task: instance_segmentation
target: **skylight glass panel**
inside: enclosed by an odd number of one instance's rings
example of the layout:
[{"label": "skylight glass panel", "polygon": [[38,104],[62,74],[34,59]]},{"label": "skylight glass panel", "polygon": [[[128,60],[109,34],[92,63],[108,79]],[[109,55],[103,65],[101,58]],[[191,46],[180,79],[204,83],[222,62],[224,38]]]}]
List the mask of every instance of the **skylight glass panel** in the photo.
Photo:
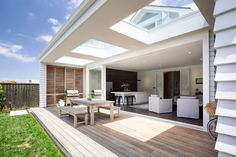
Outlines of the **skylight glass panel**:
[{"label": "skylight glass panel", "polygon": [[156,0],[138,11],[129,16],[122,21],[124,21],[147,31],[153,30],[165,24],[167,24],[186,15],[198,10],[193,0]]},{"label": "skylight glass panel", "polygon": [[89,40],[83,44],[79,46],[73,50],[72,51],[72,52],[87,55],[102,58],[106,58],[123,53],[127,51],[127,49],[116,46],[111,44],[96,40],[92,39]]},{"label": "skylight glass panel", "polygon": [[80,66],[88,64],[93,62],[93,60],[84,59],[71,57],[67,56],[64,56],[60,58],[55,61],[57,63],[68,64],[72,65],[76,65]]}]

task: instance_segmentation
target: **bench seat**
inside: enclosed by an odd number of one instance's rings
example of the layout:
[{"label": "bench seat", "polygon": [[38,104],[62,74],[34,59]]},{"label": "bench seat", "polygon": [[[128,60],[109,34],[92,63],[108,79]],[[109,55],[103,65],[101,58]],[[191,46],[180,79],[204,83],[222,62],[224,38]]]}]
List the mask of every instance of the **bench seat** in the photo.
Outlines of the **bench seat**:
[{"label": "bench seat", "polygon": [[[74,117],[74,127],[77,127],[79,123],[80,124],[85,123],[83,124],[88,125],[88,115],[87,108],[76,108],[68,106],[64,106],[62,107],[58,107],[59,109],[59,116],[62,117],[64,115],[70,115]],[[84,121],[82,121],[78,122],[78,117],[80,116],[84,116]]]},{"label": "bench seat", "polygon": [[[114,115],[120,116],[118,115],[120,115],[120,107],[114,106],[113,105],[113,110],[118,112]],[[98,108],[98,112],[100,112],[100,109],[110,110],[110,106],[99,106]]]}]

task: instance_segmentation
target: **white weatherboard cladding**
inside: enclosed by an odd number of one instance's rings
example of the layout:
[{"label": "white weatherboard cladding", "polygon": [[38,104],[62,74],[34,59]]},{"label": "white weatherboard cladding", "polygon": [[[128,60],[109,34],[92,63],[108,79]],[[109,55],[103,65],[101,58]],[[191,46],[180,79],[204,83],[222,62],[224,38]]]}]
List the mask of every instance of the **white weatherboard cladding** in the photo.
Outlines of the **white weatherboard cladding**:
[{"label": "white weatherboard cladding", "polygon": [[219,116],[229,117],[236,118],[236,108],[235,101],[231,100],[218,100],[216,114]]},{"label": "white weatherboard cladding", "polygon": [[40,94],[40,99],[39,106],[42,107],[46,107],[46,86],[47,82],[46,84],[47,78],[46,80],[47,74],[47,68],[46,64],[40,63],[40,92],[39,90]]},{"label": "white weatherboard cladding", "polygon": [[218,99],[217,105],[217,109],[216,114],[218,115],[218,119],[216,131],[218,132],[218,137],[216,143],[215,149],[219,151],[218,156],[221,157],[225,157],[236,156],[236,24],[235,20],[236,10],[236,0],[216,0],[215,3],[214,15],[215,17],[215,28],[214,28],[216,39],[215,43],[216,55],[215,59],[214,64],[217,68],[215,80],[217,82],[216,99]]},{"label": "white weatherboard cladding", "polygon": [[231,11],[230,13],[226,14],[222,14],[222,15],[217,18],[219,18],[215,23],[214,31],[217,32],[215,31],[226,29],[230,27],[232,27],[236,25],[236,20],[232,20],[232,17],[236,17],[236,10]]},{"label": "white weatherboard cladding", "polygon": [[236,80],[236,64],[228,64],[226,65],[218,65],[217,69],[217,73],[215,77],[215,81],[232,81]]},{"label": "white weatherboard cladding", "polygon": [[219,48],[218,47],[217,52],[214,63],[215,65],[226,64],[236,63],[236,45],[232,46],[231,46]]}]

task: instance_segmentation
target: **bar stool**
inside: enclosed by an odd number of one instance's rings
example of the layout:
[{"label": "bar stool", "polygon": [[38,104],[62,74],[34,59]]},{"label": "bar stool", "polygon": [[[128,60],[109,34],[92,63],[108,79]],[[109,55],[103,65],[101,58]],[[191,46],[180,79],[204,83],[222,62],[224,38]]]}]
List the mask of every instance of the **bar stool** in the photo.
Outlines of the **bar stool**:
[{"label": "bar stool", "polygon": [[136,102],[136,98],[135,95],[131,95],[130,97],[131,103],[131,105],[135,104],[133,103]]},{"label": "bar stool", "polygon": [[135,100],[136,103],[136,99],[134,95],[129,95],[127,98],[127,100],[128,104],[133,105]]},{"label": "bar stool", "polygon": [[120,105],[121,100],[123,104],[123,100],[122,96],[118,95],[116,96],[115,97],[115,104],[119,106],[120,106]]},{"label": "bar stool", "polygon": [[125,102],[128,107],[129,104],[129,99],[130,95],[125,95],[124,98],[124,104]]}]

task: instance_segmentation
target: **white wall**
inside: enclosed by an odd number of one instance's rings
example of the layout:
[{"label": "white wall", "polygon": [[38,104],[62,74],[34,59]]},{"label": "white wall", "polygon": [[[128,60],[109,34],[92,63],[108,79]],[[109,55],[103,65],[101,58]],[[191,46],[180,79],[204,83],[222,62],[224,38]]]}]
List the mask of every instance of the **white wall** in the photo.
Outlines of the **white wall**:
[{"label": "white wall", "polygon": [[46,107],[47,101],[47,95],[46,97],[47,89],[47,65],[42,63],[40,63],[40,93],[39,91],[40,95],[40,99],[39,106],[42,107]]},{"label": "white wall", "polygon": [[203,74],[202,65],[192,65],[194,66],[189,66],[173,68],[165,69],[154,70],[138,72],[138,80],[142,80],[138,82],[138,91],[145,91],[150,93],[151,94],[155,94],[156,92],[156,88],[155,90],[156,84],[156,72],[162,71],[160,72],[176,71],[181,70],[179,69],[190,68],[191,70],[191,77],[190,83],[191,81],[191,95],[195,95],[195,91],[197,87],[200,91],[203,91],[203,85],[201,84],[196,84],[195,81],[196,78],[202,78],[203,76]]},{"label": "white wall", "polygon": [[196,78],[203,78],[203,70],[201,65],[199,66],[191,67],[191,75],[190,73],[191,79],[191,95],[195,95],[195,91],[197,87],[202,93],[203,91],[203,84],[196,84]]},{"label": "white wall", "polygon": [[137,87],[138,91],[143,91],[147,92],[151,94],[155,94],[156,90],[155,91],[156,85],[156,72],[152,70],[153,71],[148,71],[138,72],[138,80],[142,80],[140,81],[138,81],[138,89]]}]

